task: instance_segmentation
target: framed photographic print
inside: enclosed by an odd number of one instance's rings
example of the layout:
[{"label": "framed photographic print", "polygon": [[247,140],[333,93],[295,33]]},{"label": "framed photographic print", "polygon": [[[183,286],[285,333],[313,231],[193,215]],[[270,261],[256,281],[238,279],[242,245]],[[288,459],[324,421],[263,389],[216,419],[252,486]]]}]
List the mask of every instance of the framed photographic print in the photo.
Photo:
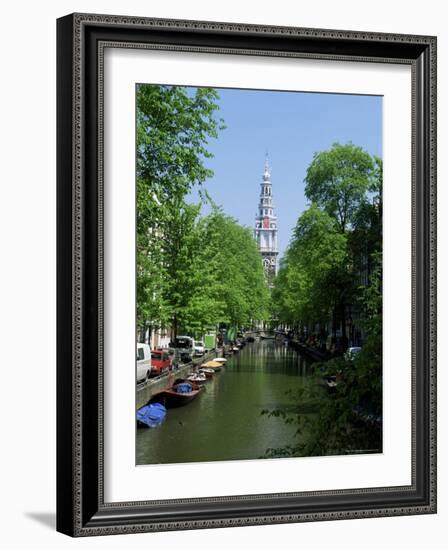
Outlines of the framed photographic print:
[{"label": "framed photographic print", "polygon": [[57,529],[65,534],[79,536],[432,513],[436,513],[436,38],[432,37],[83,14],[58,19],[58,454]]}]

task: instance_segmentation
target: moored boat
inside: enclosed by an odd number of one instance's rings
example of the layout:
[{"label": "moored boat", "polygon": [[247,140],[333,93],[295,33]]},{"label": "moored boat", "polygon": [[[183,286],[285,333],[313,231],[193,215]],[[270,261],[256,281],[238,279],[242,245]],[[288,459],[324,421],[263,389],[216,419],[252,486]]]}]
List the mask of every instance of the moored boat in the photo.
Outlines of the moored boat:
[{"label": "moored boat", "polygon": [[209,368],[201,368],[199,372],[204,374],[206,378],[207,379],[211,379],[215,373],[215,372],[219,372],[215,370],[217,369]]},{"label": "moored boat", "polygon": [[167,412],[165,406],[160,403],[151,403],[144,406],[137,410],[137,424],[143,426],[154,428],[162,424],[165,419]]},{"label": "moored boat", "polygon": [[224,364],[227,362],[227,359],[223,357],[217,357],[219,358],[214,358],[213,361],[216,362]]},{"label": "moored boat", "polygon": [[209,360],[211,361],[208,361],[202,365],[202,368],[206,368],[216,370],[214,371],[219,371],[223,365],[223,363],[222,362],[218,362],[214,360]]},{"label": "moored boat", "polygon": [[205,388],[195,382],[183,380],[177,380],[171,388],[163,391],[156,396],[158,401],[165,405],[168,409],[185,405],[195,399],[200,392]]},{"label": "moored boat", "polygon": [[206,381],[206,377],[205,373],[197,372],[199,373],[192,373],[186,377],[189,382],[195,382],[195,383],[200,385],[205,383]]}]

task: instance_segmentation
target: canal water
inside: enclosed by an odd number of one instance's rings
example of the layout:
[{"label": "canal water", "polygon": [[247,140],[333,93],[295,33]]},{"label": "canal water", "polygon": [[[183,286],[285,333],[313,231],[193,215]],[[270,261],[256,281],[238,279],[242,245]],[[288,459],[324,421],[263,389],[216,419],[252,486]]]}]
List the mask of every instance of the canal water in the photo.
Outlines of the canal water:
[{"label": "canal water", "polygon": [[290,405],[292,398],[287,392],[312,383],[309,365],[304,357],[284,344],[269,339],[247,344],[239,353],[228,358],[226,366],[205,384],[205,390],[194,400],[185,406],[168,410],[165,422],[155,429],[137,428],[136,464],[197,462],[262,458],[268,448],[285,446],[293,441],[296,426],[285,424],[283,419],[260,414],[263,409],[272,409]]}]

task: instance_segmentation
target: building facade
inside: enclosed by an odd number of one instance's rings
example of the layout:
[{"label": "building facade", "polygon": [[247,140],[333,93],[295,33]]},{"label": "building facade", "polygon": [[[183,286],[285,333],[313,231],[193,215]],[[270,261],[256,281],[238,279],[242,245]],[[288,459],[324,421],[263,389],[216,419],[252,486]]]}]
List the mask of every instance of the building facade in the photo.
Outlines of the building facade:
[{"label": "building facade", "polygon": [[261,254],[266,276],[269,286],[271,286],[274,278],[278,270],[277,219],[274,213],[274,209],[271,177],[271,173],[267,157],[266,156],[264,171],[262,178],[259,202],[255,222],[254,236],[257,242],[260,253]]}]

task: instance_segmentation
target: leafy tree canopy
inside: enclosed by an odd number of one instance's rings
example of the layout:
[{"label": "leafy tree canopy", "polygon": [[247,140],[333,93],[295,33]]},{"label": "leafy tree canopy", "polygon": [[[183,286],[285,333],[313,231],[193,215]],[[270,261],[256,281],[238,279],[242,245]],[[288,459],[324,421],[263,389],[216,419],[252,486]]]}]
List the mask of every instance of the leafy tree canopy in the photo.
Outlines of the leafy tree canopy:
[{"label": "leafy tree canopy", "polygon": [[306,184],[305,191],[306,196],[336,220],[342,232],[346,230],[347,226],[353,222],[353,217],[357,209],[365,197],[367,191],[371,189],[375,180],[375,166],[372,157],[361,148],[350,143],[343,145],[336,143],[330,150],[319,152],[314,155],[313,160],[308,168],[305,180]]},{"label": "leafy tree canopy", "polygon": [[194,187],[199,188],[212,174],[204,162],[211,156],[207,147],[209,139],[215,138],[224,127],[223,121],[217,116],[219,96],[215,90],[206,88],[196,89],[194,93],[183,87],[140,85],[137,90],[137,318],[139,326],[170,326],[175,334],[180,330],[190,333],[201,333],[207,328],[224,321],[236,325],[248,324],[251,320],[267,318],[269,311],[269,295],[259,252],[250,229],[241,227],[235,220],[222,213],[204,193],[200,193],[203,203],[206,199],[212,207],[212,213],[202,218],[200,204],[189,204],[185,198]]}]

